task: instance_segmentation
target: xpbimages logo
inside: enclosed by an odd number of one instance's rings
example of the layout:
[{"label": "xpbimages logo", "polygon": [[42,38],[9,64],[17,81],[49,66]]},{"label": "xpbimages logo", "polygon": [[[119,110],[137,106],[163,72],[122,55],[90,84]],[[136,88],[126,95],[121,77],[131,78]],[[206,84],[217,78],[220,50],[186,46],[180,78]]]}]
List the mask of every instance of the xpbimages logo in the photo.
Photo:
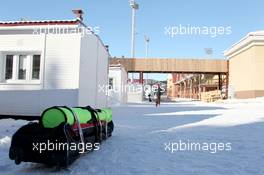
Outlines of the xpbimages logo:
[{"label": "xpbimages logo", "polygon": [[230,26],[196,26],[186,25],[178,24],[180,25],[169,26],[165,26],[164,29],[164,34],[169,37],[172,38],[179,36],[187,35],[192,36],[208,36],[212,38],[216,38],[216,37],[228,35],[232,34],[232,27]]},{"label": "xpbimages logo", "polygon": [[214,154],[220,152],[227,151],[231,151],[232,149],[232,144],[229,142],[225,143],[221,142],[199,142],[193,142],[189,140],[185,141],[180,140],[177,142],[170,142],[164,143],[164,150],[172,154],[177,152],[188,151],[199,151],[208,152]]},{"label": "xpbimages logo", "polygon": [[40,154],[46,151],[63,151],[67,150],[74,151],[79,151],[79,153],[84,153],[87,151],[95,150],[96,151],[100,149],[100,143],[76,143],[72,142],[70,143],[66,143],[58,142],[57,140],[54,142],[49,141],[51,140],[47,140],[47,142],[43,142],[39,143],[40,142],[34,143],[33,141],[32,146],[32,150],[35,151],[39,152]]},{"label": "xpbimages logo", "polygon": [[156,85],[150,85],[130,84],[123,85],[119,86],[107,85],[101,85],[99,84],[98,88],[98,92],[106,94],[109,94],[109,92],[120,93],[120,92],[129,93],[147,93],[145,92],[152,93],[157,93],[157,92],[160,87],[160,92],[164,93],[166,90],[166,85],[161,83],[160,86]]},{"label": "xpbimages logo", "polygon": [[82,37],[86,35],[96,34],[97,36],[100,32],[100,28],[99,26],[91,27],[90,26],[84,27],[62,27],[58,25],[46,25],[48,26],[43,26],[35,27],[33,31],[34,36],[35,35],[48,34],[58,34],[56,35],[65,34],[80,34]]}]

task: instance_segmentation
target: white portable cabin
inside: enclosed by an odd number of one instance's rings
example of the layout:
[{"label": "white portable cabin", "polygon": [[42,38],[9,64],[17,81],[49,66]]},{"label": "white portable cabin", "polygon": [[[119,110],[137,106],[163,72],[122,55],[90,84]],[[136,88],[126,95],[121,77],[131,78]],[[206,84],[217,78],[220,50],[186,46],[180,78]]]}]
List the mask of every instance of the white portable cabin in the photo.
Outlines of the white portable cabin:
[{"label": "white portable cabin", "polygon": [[123,66],[120,64],[116,65],[110,65],[109,70],[109,94],[108,92],[109,98],[109,104],[114,105],[124,104],[127,103],[127,89],[128,91],[127,84],[127,73]]},{"label": "white portable cabin", "polygon": [[40,115],[43,110],[52,106],[85,106],[89,105],[96,108],[107,107],[107,94],[100,90],[99,86],[108,85],[108,73],[109,55],[108,50],[97,35],[95,34],[83,24],[81,20],[77,19],[76,20],[48,21],[0,22],[0,115]]}]

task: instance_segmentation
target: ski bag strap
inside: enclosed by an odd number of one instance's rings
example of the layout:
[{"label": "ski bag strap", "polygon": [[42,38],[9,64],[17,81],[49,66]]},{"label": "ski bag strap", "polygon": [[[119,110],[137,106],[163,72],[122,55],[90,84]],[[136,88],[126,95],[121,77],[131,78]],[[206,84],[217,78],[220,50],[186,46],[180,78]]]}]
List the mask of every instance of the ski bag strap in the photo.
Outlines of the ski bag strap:
[{"label": "ski bag strap", "polygon": [[84,143],[84,138],[81,126],[79,120],[78,116],[76,116],[78,115],[74,112],[75,111],[70,108],[66,106],[63,107],[67,109],[73,114],[73,115],[78,128],[78,130],[80,138],[81,143],[85,144]]}]

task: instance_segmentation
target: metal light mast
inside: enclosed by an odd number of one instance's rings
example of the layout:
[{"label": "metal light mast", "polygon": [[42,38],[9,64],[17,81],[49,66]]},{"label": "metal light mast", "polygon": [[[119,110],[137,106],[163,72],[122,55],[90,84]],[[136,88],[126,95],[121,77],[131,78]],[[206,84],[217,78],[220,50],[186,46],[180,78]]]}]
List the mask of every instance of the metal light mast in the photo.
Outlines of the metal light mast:
[{"label": "metal light mast", "polygon": [[[145,50],[146,48],[145,53],[145,58],[148,58],[148,45],[150,41],[150,38],[145,35],[144,37],[145,43]],[[148,73],[146,73],[146,84],[148,84]]]},{"label": "metal light mast", "polygon": [[145,35],[144,37],[145,41],[145,57],[148,58],[148,45],[150,41],[150,38]]},{"label": "metal light mast", "polygon": [[134,1],[136,0],[130,0],[129,2],[132,9],[132,27],[131,25],[132,29],[131,44],[131,58],[135,58],[135,39],[136,31],[135,16],[136,10],[140,9],[139,8],[139,5]]}]

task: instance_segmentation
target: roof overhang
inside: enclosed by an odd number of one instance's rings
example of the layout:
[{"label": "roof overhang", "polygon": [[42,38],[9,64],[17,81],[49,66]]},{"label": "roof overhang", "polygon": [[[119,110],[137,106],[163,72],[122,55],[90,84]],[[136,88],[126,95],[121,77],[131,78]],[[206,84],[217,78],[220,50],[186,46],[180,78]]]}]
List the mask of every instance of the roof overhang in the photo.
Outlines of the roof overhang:
[{"label": "roof overhang", "polygon": [[264,46],[264,31],[259,31],[255,32],[252,32],[248,34],[239,41],[231,46],[231,48],[230,48],[225,51],[224,50],[224,54],[227,58],[231,58],[248,49],[254,46],[255,46],[259,45]]}]

